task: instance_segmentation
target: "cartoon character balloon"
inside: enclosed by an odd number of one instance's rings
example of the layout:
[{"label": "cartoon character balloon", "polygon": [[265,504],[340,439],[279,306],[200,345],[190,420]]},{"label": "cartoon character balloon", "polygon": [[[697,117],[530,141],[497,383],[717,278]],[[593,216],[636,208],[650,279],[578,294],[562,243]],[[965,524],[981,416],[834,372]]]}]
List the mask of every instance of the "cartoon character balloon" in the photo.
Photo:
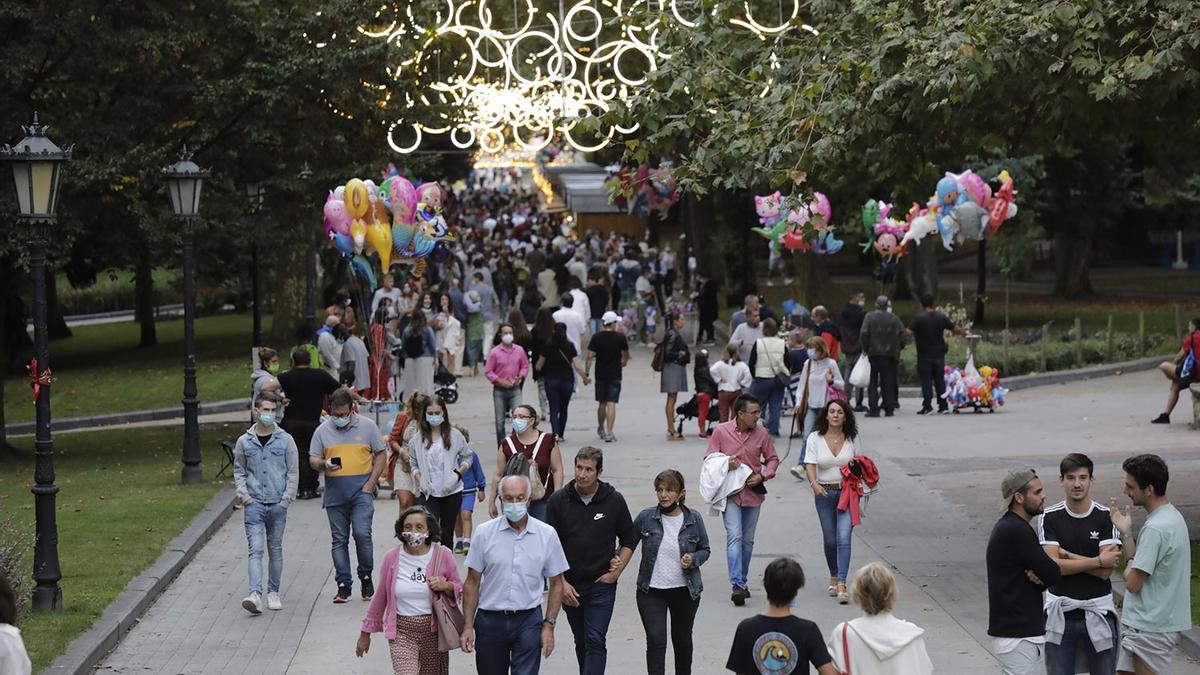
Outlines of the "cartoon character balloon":
[{"label": "cartoon character balloon", "polygon": [[418,202],[424,203],[436,210],[440,211],[443,205],[444,198],[444,194],[439,183],[435,182],[430,182],[422,184],[416,188],[416,197]]}]

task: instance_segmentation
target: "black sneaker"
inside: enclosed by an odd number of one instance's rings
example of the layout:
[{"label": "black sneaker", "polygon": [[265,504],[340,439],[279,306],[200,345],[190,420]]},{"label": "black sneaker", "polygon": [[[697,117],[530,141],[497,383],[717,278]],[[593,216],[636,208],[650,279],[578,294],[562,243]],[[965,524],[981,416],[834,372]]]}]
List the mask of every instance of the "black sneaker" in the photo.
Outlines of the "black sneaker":
[{"label": "black sneaker", "polygon": [[923,407],[915,414],[920,415],[926,415],[932,413],[933,409],[930,407]]},{"label": "black sneaker", "polygon": [[1152,424],[1170,424],[1169,416],[1167,413],[1163,413],[1151,421]]},{"label": "black sneaker", "polygon": [[336,604],[342,604],[347,602],[350,598],[352,589],[350,584],[346,584],[344,585],[338,585],[337,589],[337,593],[333,601]]},{"label": "black sneaker", "polygon": [[372,578],[369,576],[360,577],[361,593],[362,598],[365,602],[371,600],[375,591]]},{"label": "black sneaker", "polygon": [[893,417],[894,415],[894,411],[892,410],[887,410],[883,413],[885,417]]},{"label": "black sneaker", "polygon": [[858,413],[867,412],[868,408],[860,403],[854,406],[853,411]]},{"label": "black sneaker", "polygon": [[950,414],[951,410],[947,407],[939,407],[937,413],[943,415]]},{"label": "black sneaker", "polygon": [[872,418],[876,418],[880,417],[880,412],[876,411],[872,411],[874,412],[867,412],[864,417]]}]

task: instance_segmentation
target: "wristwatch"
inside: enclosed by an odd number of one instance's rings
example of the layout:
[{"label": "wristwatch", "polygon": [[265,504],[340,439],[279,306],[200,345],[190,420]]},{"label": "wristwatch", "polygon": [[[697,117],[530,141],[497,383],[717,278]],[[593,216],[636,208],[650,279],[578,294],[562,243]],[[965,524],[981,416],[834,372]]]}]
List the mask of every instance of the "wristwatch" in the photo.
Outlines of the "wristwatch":
[{"label": "wristwatch", "polygon": [[542,623],[547,624],[553,627],[556,626],[556,619],[544,618]]}]

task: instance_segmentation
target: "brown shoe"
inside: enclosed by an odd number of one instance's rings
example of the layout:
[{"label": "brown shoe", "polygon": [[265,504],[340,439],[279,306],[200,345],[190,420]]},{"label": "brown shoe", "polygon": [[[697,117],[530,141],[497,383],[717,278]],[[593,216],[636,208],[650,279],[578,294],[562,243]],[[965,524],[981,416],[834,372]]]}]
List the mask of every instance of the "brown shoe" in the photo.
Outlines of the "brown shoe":
[{"label": "brown shoe", "polygon": [[736,606],[744,606],[746,599],[750,596],[748,590],[733,585],[731,593],[731,601]]}]

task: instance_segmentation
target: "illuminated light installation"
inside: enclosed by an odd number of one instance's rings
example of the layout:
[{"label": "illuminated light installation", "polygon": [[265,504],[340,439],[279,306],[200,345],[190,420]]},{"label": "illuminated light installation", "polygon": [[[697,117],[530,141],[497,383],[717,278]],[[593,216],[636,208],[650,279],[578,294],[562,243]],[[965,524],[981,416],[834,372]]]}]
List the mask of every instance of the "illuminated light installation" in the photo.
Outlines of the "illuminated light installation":
[{"label": "illuminated light installation", "polygon": [[[557,136],[576,150],[588,152],[606,147],[617,134],[636,133],[638,126],[610,126],[590,132],[587,139],[579,128],[582,119],[605,114],[615,102],[628,103],[659,65],[671,57],[659,48],[660,33],[673,27],[697,28],[704,16],[685,17],[677,0],[560,0],[558,13],[539,10],[532,0],[514,0],[511,26],[499,26],[487,0],[424,0],[383,5],[376,11],[371,23],[357,26],[357,35],[341,37],[353,44],[360,38],[384,41],[402,49],[405,56],[386,71],[394,83],[414,74],[425,86],[419,93],[393,89],[392,84],[362,83],[365,87],[382,92],[381,106],[401,109],[400,116],[388,124],[388,145],[399,154],[418,150],[426,136],[447,135],[457,149],[476,147],[493,154],[510,145],[537,152]],[[780,4],[781,22],[770,26],[755,18],[748,1],[742,2],[743,14],[728,22],[765,41],[796,30],[819,34],[811,25],[799,22],[800,0]],[[403,112],[419,106],[434,116],[424,122],[405,117]],[[314,45],[323,49],[339,38],[336,33]],[[779,68],[777,58],[772,53],[772,70]],[[329,104],[335,114],[350,116]]]}]

